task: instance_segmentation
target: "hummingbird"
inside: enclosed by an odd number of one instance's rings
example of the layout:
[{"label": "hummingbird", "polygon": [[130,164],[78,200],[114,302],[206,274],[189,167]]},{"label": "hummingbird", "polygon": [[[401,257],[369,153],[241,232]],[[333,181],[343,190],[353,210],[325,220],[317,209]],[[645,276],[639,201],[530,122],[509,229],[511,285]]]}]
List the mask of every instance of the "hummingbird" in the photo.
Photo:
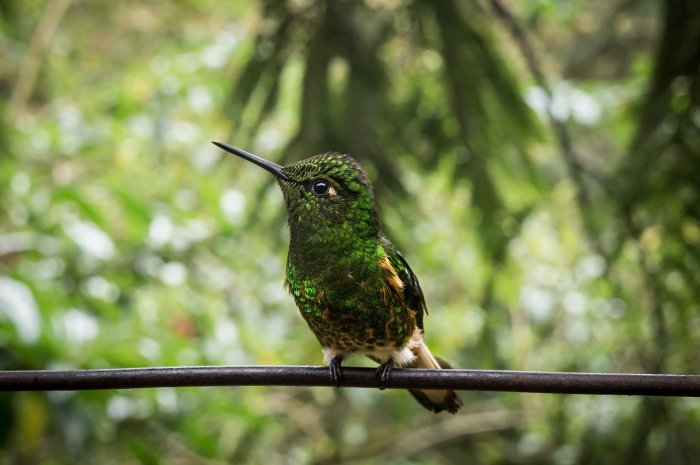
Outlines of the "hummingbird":
[{"label": "hummingbird", "polygon": [[[427,311],[425,300],[418,279],[403,256],[383,233],[376,207],[372,185],[365,170],[349,155],[337,153],[320,154],[286,166],[282,166],[225,143],[211,142],[222,149],[259,166],[274,175],[283,194],[290,235],[285,284],[304,319],[322,346],[324,360],[329,367],[331,381],[339,388],[343,384],[342,362],[351,355],[365,355],[380,364],[376,373],[378,384],[386,384],[394,367],[444,369],[450,368],[448,363],[432,355],[424,340],[423,321]],[[445,410],[455,414],[463,402],[453,390],[426,390],[410,389],[411,394],[426,408],[437,413]]]}]

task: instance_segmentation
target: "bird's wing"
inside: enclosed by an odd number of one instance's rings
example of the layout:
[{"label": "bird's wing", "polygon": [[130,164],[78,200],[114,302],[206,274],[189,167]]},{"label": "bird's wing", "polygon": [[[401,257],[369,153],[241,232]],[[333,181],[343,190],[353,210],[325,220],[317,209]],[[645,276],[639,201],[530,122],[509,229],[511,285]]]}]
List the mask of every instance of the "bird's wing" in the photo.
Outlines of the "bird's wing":
[{"label": "bird's wing", "polygon": [[403,284],[403,296],[409,307],[416,312],[416,318],[418,327],[423,331],[423,315],[428,313],[423,293],[418,280],[416,276],[405,259],[398,250],[386,237],[381,237],[380,243],[392,267],[396,274]]}]

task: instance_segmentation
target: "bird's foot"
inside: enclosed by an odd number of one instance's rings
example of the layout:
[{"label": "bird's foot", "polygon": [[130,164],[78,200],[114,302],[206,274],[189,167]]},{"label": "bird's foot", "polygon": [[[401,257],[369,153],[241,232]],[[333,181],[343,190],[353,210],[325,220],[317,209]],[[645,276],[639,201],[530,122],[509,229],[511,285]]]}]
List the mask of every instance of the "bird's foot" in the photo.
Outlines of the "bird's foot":
[{"label": "bird's foot", "polygon": [[331,382],[338,388],[342,387],[343,381],[343,375],[341,366],[342,362],[342,357],[339,355],[331,359],[329,366]]},{"label": "bird's foot", "polygon": [[383,390],[388,382],[390,378],[390,374],[394,366],[394,360],[391,358],[379,366],[376,371],[375,376],[376,381],[380,385],[379,389]]}]

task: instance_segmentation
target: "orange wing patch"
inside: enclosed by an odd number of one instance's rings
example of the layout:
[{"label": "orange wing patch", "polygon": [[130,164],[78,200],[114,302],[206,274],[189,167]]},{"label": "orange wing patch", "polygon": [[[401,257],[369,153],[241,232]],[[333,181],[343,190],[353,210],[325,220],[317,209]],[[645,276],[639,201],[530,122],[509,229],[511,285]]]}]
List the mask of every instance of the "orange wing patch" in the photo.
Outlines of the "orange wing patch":
[{"label": "orange wing patch", "polygon": [[391,263],[387,255],[384,253],[382,258],[380,260],[380,267],[382,270],[386,281],[389,285],[396,293],[401,294],[404,289],[404,284],[398,275],[395,269]]}]

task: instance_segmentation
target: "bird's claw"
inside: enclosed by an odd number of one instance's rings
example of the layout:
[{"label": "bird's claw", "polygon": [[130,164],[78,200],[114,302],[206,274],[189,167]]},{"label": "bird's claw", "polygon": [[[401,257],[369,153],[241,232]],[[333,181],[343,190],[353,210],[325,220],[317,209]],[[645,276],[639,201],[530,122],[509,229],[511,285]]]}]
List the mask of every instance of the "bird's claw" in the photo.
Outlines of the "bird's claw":
[{"label": "bird's claw", "polygon": [[377,382],[380,386],[379,389],[383,390],[388,382],[390,378],[390,374],[394,366],[394,362],[393,359],[389,359],[378,367],[375,374],[375,378]]},{"label": "bird's claw", "polygon": [[329,366],[331,382],[338,388],[342,387],[343,381],[343,375],[341,366],[342,362],[342,357],[337,356],[330,360]]}]

